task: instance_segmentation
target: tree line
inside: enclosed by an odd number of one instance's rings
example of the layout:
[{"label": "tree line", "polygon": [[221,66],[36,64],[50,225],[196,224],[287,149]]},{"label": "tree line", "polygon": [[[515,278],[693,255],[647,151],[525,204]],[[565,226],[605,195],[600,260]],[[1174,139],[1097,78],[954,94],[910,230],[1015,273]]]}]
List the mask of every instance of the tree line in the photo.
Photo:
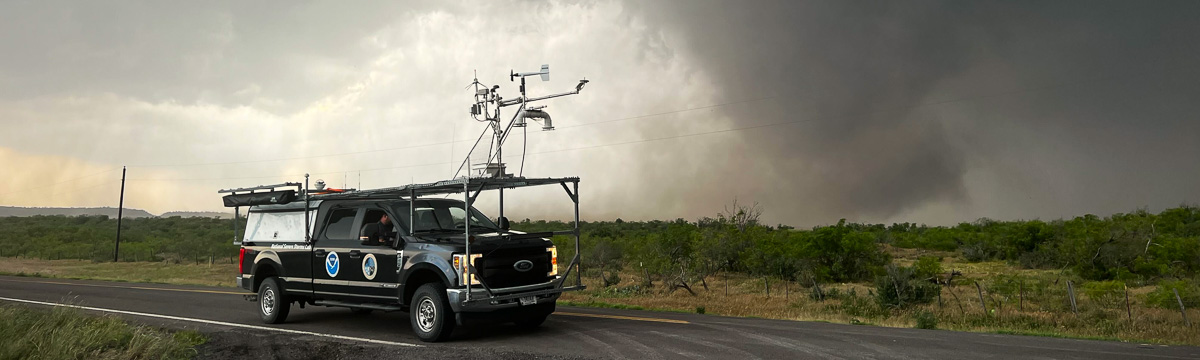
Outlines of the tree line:
[{"label": "tree line", "polygon": [[[35,257],[52,259],[67,258],[109,261],[113,259],[116,238],[117,220],[104,215],[82,216],[51,215],[24,217],[0,217],[0,255]],[[162,218],[127,218],[122,221],[120,252],[122,261],[189,261],[196,258],[214,256],[221,260],[237,252],[238,247],[233,244],[233,225],[230,219],[166,217]]]},{"label": "tree line", "polygon": [[[1071,270],[1084,279],[1133,281],[1144,283],[1195,278],[1200,272],[1200,206],[1182,206],[1152,213],[1144,209],[1102,217],[1090,214],[1067,219],[1002,221],[983,219],[951,226],[931,226],[908,223],[866,224],[845,222],[799,230],[785,225],[761,224],[762,209],[756,205],[734,205],[716,214],[696,220],[608,221],[582,222],[581,227],[585,270],[613,284],[620,282],[619,272],[637,273],[640,282],[689,291],[708,286],[708,279],[724,271],[781,278],[802,283],[863,282],[888,273],[887,267],[891,262],[886,246],[958,252],[968,261],[1004,260],[1026,268]],[[49,256],[102,260],[112,258],[117,220],[106,216],[36,216],[28,217],[0,217],[0,255]],[[170,217],[124,220],[121,251],[148,255],[150,261],[236,253],[231,222],[227,219]],[[569,229],[569,222],[525,219],[512,225],[515,230],[538,231]],[[553,239],[559,246],[563,266],[574,254],[569,237],[559,236]]]},{"label": "tree line", "polygon": [[[959,253],[966,261],[1005,261],[1023,268],[1069,270],[1082,279],[1146,285],[1187,283],[1193,289],[1200,274],[1200,207],[1182,206],[1152,213],[1144,209],[1102,217],[1090,214],[1067,219],[998,221],[985,218],[952,226],[929,226],[910,223],[878,224],[849,223],[844,220],[832,225],[798,229],[783,225],[771,226],[760,222],[761,207],[735,205],[713,216],[691,221],[680,219],[669,221],[602,221],[581,223],[581,240],[586,274],[602,277],[605,287],[630,280],[644,286],[660,286],[670,291],[683,290],[694,293],[697,287],[708,288],[707,280],[724,271],[788,280],[811,286],[819,292],[821,283],[844,282],[874,282],[878,290],[881,303],[901,306],[907,303],[928,301],[937,296],[938,276],[946,276],[935,259],[923,259],[909,268],[892,264],[887,246]],[[544,231],[570,228],[569,222],[524,220],[513,224],[515,230]],[[554,239],[559,249],[561,267],[573,257],[573,244],[568,237],[560,236]]]}]

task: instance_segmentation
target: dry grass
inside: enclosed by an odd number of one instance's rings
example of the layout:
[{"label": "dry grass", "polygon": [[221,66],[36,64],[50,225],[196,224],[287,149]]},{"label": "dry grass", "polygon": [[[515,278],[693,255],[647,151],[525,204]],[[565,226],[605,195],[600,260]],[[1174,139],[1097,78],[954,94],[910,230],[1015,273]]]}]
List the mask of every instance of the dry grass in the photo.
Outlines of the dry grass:
[{"label": "dry grass", "polygon": [[[708,280],[709,290],[694,283],[695,297],[681,288],[671,292],[656,281],[654,288],[640,288],[643,275],[632,272],[621,273],[622,284],[603,289],[598,278],[583,277],[589,290],[565,294],[563,299],[577,305],[638,308],[663,311],[700,312],[717,315],[902,327],[915,327],[918,313],[929,312],[937,319],[937,328],[950,330],[1193,345],[1200,345],[1200,326],[1185,327],[1178,310],[1153,308],[1144,304],[1144,295],[1156,287],[1129,288],[1131,320],[1127,314],[1123,300],[1116,303],[1090,300],[1075,282],[1079,315],[1071,311],[1065,283],[1068,278],[1059,271],[1015,269],[1001,262],[964,263],[954,258],[944,258],[942,267],[962,271],[965,276],[956,280],[956,286],[944,289],[941,301],[905,309],[882,308],[875,302],[873,286],[861,283],[821,285],[829,297],[821,301],[810,297],[812,289],[796,283],[770,279],[770,297],[766,293],[764,279],[730,273],[728,281],[720,274]],[[980,282],[987,313],[982,308],[975,281]],[[1188,309],[1189,319],[1200,319],[1200,310]]]},{"label": "dry grass", "polygon": [[0,306],[0,359],[188,359],[197,355],[194,347],[207,341],[202,335],[193,331],[184,331],[172,333],[146,326],[132,325],[116,317],[104,315],[100,316],[89,315],[74,309],[60,307],[48,310],[13,306]]},{"label": "dry grass", "polygon": [[55,278],[97,280],[112,281],[215,286],[234,287],[237,270],[237,265],[225,264],[210,265],[206,264],[171,264],[159,262],[95,262],[88,260],[47,260],[16,258],[4,258],[0,263],[0,274],[7,275],[31,276]]}]

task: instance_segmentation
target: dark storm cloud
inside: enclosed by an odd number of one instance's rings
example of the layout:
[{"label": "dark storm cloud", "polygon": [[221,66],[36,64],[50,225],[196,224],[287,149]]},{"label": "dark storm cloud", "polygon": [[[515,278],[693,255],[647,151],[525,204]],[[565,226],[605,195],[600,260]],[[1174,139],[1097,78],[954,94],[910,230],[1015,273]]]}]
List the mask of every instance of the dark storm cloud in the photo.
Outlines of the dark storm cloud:
[{"label": "dark storm cloud", "polygon": [[[714,81],[724,101],[771,95],[775,99],[751,106],[726,109],[735,127],[796,120],[801,123],[740,132],[742,158],[755,160],[732,163],[723,171],[753,175],[729,177],[715,188],[759,187],[756,198],[766,200],[785,222],[806,223],[835,221],[838,216],[879,221],[935,202],[973,209],[940,220],[967,220],[962,216],[1063,216],[1078,212],[1120,211],[1147,205],[1173,205],[1196,197],[1197,191],[1180,185],[1157,189],[1141,175],[1111,171],[1116,168],[1195,174],[1196,167],[1182,151],[1197,150],[1197,140],[1177,136],[1182,132],[1197,134],[1195,102],[1197,71],[1189,69],[1199,53],[1200,23],[1195,21],[1200,4],[1196,2],[906,2],[860,1],[636,2],[650,21],[685,40],[687,50]],[[1025,187],[980,184],[972,193],[969,172],[983,169],[1004,177],[1024,178]],[[1016,203],[985,203],[989,198],[1024,197],[1036,191],[1038,196],[1066,191],[1077,192],[1076,197],[1035,199]],[[1002,138],[1004,129],[1020,129],[1019,134],[1055,132],[1055,136]],[[1123,200],[1101,204],[1088,197],[1113,196]],[[1174,164],[1154,168],[1142,156]],[[1154,195],[1120,197],[1132,188]],[[1066,162],[1047,167],[1040,163],[1047,157]],[[1052,183],[1066,178],[1080,183]],[[761,164],[769,163],[771,171],[761,171]]]}]

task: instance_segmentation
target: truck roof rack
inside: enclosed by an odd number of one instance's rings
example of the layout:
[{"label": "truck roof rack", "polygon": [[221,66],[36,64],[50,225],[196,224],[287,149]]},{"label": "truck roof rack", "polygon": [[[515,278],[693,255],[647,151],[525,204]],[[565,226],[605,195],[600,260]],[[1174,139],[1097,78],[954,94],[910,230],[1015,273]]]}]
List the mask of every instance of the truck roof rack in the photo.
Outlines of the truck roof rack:
[{"label": "truck roof rack", "polygon": [[[288,183],[257,186],[253,187],[219,190],[218,193],[226,193],[230,194],[222,197],[223,201],[225,207],[232,207],[277,204],[285,204],[296,200],[297,194],[302,188],[300,183]],[[294,186],[295,189],[276,190],[279,188],[289,188]]]},{"label": "truck roof rack", "polygon": [[289,182],[285,183],[272,185],[263,185],[252,187],[229,189],[222,189],[217,192],[220,193],[224,193],[255,192],[261,190],[275,191],[276,188],[289,187],[296,187],[298,192],[300,190],[303,184],[296,182]]},{"label": "truck roof rack", "polygon": [[558,184],[565,186],[569,183],[579,183],[579,177],[544,178],[507,177],[505,178],[464,178],[419,184],[413,184],[396,187],[362,190],[351,192],[323,194],[310,196],[312,200],[333,199],[399,198],[404,197],[417,197],[437,195],[454,194],[470,191],[474,193],[473,199],[481,192],[487,190],[510,189],[525,187]]}]

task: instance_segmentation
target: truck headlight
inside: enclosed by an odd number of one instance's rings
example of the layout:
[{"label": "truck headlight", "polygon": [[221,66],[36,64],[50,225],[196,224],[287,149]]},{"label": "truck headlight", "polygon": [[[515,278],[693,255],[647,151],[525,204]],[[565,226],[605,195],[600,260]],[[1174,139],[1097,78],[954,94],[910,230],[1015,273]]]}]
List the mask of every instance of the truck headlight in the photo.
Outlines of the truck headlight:
[{"label": "truck headlight", "polygon": [[[468,278],[467,274],[469,270],[466,260],[466,255],[462,254],[455,254],[453,257],[453,265],[459,275],[459,285],[466,285],[464,279]],[[481,284],[475,274],[470,274],[470,285],[479,285]],[[471,259],[470,264],[474,264],[476,260],[481,258],[483,254],[471,254],[470,259]]]},{"label": "truck headlight", "polygon": [[550,271],[547,275],[551,277],[558,275],[557,252],[556,246],[551,246],[546,249],[550,255]]}]

